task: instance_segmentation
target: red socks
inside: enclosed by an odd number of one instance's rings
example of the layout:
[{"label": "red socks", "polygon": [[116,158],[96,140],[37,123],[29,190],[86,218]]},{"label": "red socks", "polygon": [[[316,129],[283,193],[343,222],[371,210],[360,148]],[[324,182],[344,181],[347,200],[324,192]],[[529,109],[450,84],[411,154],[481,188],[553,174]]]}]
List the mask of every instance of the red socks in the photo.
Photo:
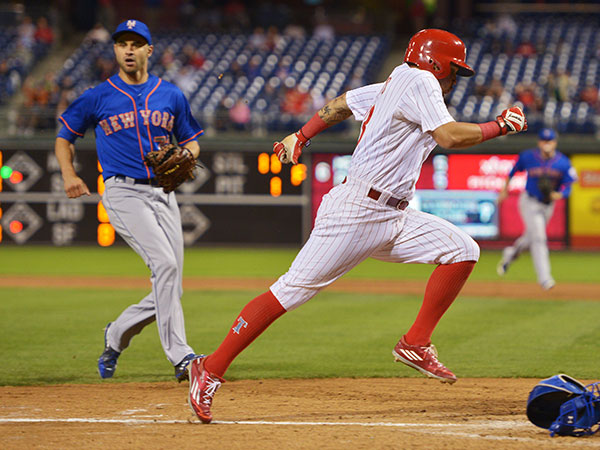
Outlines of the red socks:
[{"label": "red socks", "polygon": [[269,325],[286,312],[286,311],[270,290],[255,298],[244,307],[225,338],[217,350],[206,358],[204,365],[207,371],[222,377],[231,363],[235,358],[242,351],[263,332],[267,329]]},{"label": "red socks", "polygon": [[430,344],[433,331],[440,319],[456,298],[473,269],[475,261],[466,261],[457,263],[445,265],[439,265],[433,272],[430,277],[426,287],[423,304],[414,323],[408,332],[404,337],[406,342],[410,345],[426,346]]},{"label": "red socks", "polygon": [[[252,342],[286,311],[270,290],[255,298],[245,306],[234,322],[232,327],[218,349],[206,358],[204,365],[209,372],[222,377],[233,360]],[[468,261],[445,265],[439,265],[433,272],[427,284],[423,303],[418,315],[412,327],[404,337],[406,342],[410,345],[427,346],[430,342],[431,334],[442,316],[453,302],[462,288],[474,267],[475,261]]]}]

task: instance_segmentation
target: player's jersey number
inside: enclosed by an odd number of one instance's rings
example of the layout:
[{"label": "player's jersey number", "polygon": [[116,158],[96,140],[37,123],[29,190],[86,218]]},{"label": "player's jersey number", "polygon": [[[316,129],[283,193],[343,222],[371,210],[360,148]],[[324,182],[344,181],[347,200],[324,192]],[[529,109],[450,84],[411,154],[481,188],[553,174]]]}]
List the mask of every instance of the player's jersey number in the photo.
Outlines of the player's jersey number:
[{"label": "player's jersey number", "polygon": [[357,144],[357,146],[360,142],[364,134],[367,125],[371,119],[374,111],[375,105],[373,105],[369,110],[366,117],[362,123],[361,128],[361,132],[358,139]]},{"label": "player's jersey number", "polygon": [[[357,144],[360,143],[366,129],[367,124],[368,124],[372,117],[374,111],[375,105],[373,105],[369,110],[367,113],[366,117],[362,123],[361,128],[361,132],[358,139]],[[386,81],[379,95],[383,94],[385,92],[386,88],[390,81],[391,81],[392,77],[390,75]]]}]

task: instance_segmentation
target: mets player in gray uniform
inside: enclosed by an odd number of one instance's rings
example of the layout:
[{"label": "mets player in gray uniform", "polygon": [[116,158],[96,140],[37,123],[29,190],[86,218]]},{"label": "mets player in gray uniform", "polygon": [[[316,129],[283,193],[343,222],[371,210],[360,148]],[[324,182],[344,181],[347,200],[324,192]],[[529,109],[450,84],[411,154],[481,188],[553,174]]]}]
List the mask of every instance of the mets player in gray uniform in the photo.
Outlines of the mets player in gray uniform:
[{"label": "mets player in gray uniform", "polygon": [[283,163],[297,163],[302,149],[310,139],[321,131],[353,115],[362,125],[346,181],[335,187],[323,197],[311,235],[287,271],[265,292],[248,303],[237,317],[220,346],[211,355],[196,358],[191,362],[189,404],[203,423],[212,421],[211,406],[214,394],[221,384],[226,370],[236,356],[281,315],[298,307],[367,258],[399,263],[422,263],[435,265],[425,290],[422,306],[412,327],[399,339],[392,351],[395,359],[437,380],[453,384],[457,377],[438,360],[431,336],[439,320],[458,295],[479,257],[479,247],[470,236],[446,220],[406,207],[413,196],[422,165],[436,145],[451,149],[461,149],[504,134],[526,130],[526,119],[520,108],[512,107],[504,111],[493,121],[481,124],[456,122],[449,113],[442,96],[454,87],[457,76],[471,76],[475,73],[466,63],[466,50],[462,40],[447,31],[427,29],[412,36],[403,63],[395,68],[385,82],[354,89],[329,102],[299,130],[274,144],[274,151]]},{"label": "mets player in gray uniform", "polygon": [[92,126],[96,137],[96,147],[105,187],[102,201],[112,225],[119,234],[142,258],[151,271],[151,292],[140,301],[128,307],[112,322],[106,326],[104,336],[104,350],[98,361],[98,372],[103,379],[114,375],[119,355],[130,343],[131,339],[147,325],[156,320],[161,343],[167,358],[174,367],[176,380],[182,381],[188,378],[187,366],[195,355],[193,349],[187,344],[181,300],[184,247],[180,213],[174,192],[166,194],[153,180],[154,175],[144,162],[144,155],[157,148],[162,141],[171,142],[173,136],[179,145],[188,148],[197,159],[200,149],[196,139],[203,132],[192,115],[186,98],[176,86],[148,73],[148,59],[153,53],[152,39],[148,27],[138,20],[127,20],[120,24],[113,33],[115,57],[119,67],[119,72],[94,88],[86,90],[59,118],[63,125],[56,138],[55,152],[60,165],[66,193],[70,199],[90,194],[90,190],[74,169],[74,141]]},{"label": "mets player in gray uniform", "polygon": [[553,213],[556,200],[569,197],[571,185],[577,178],[576,172],[565,155],[557,151],[557,137],[554,129],[546,128],[539,132],[537,147],[523,151],[508,176],[504,186],[498,197],[500,203],[507,197],[510,179],[518,172],[527,171],[527,179],[525,188],[519,198],[519,208],[522,219],[525,225],[524,233],[510,246],[504,249],[502,258],[497,267],[498,275],[503,276],[511,265],[523,251],[530,250],[538,282],[543,289],[548,290],[555,286],[555,281],[552,276],[547,241],[546,227]]}]

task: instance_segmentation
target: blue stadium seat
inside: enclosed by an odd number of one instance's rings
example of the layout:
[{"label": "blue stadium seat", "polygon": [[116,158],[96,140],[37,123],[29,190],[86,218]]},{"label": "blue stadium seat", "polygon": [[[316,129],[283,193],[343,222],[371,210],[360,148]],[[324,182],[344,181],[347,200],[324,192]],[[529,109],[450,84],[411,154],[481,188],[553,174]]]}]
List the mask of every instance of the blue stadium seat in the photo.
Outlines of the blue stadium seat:
[{"label": "blue stadium seat", "polygon": [[[528,121],[530,127],[554,126],[558,124],[567,132],[596,133],[594,117],[598,116],[596,110],[581,102],[579,95],[582,88],[588,85],[599,87],[600,29],[598,16],[535,15],[535,18],[524,16],[515,19],[517,23],[515,35],[510,35],[506,30],[499,32],[492,27],[486,27],[484,23],[473,26],[474,35],[465,39],[468,49],[468,63],[476,70],[476,76],[471,79],[459,80],[455,89],[449,98],[449,105],[454,109],[456,120],[492,120],[499,108],[508,106],[516,101],[515,89],[519,82],[537,82],[544,105],[538,117],[534,113]],[[552,76],[561,70],[568,71],[572,84],[567,101],[556,101],[554,89],[548,84]],[[483,97],[475,94],[487,86],[494,77],[499,77],[506,91],[504,104],[491,104]],[[535,54],[529,56],[512,53],[524,42],[531,42],[536,48]]]},{"label": "blue stadium seat", "polygon": [[[385,57],[387,42],[385,38],[377,36],[343,36],[332,42],[320,41],[314,38],[291,39],[283,36],[271,52],[251,48],[246,34],[198,34],[176,35],[169,33],[154,37],[154,54],[149,63],[149,70],[167,81],[178,83],[180,74],[182,50],[187,44],[197,49],[205,58],[204,66],[196,71],[186,86],[191,107],[200,120],[217,110],[225,98],[230,103],[242,97],[257,114],[269,113],[268,124],[269,128],[281,130],[297,126],[299,121],[288,114],[279,114],[282,95],[263,95],[267,81],[281,89],[282,84],[289,88],[299,86],[306,92],[334,97],[344,91],[353,75],[360,74],[363,84],[378,81],[374,78]],[[68,75],[77,80],[76,90],[81,91],[102,81],[94,78],[94,62],[101,57],[113,59],[111,42],[104,44],[83,44],[66,60],[58,77],[59,81]],[[168,50],[176,57],[171,66],[166,69],[160,60]],[[282,65],[289,67],[289,73],[280,80],[280,69]]]}]

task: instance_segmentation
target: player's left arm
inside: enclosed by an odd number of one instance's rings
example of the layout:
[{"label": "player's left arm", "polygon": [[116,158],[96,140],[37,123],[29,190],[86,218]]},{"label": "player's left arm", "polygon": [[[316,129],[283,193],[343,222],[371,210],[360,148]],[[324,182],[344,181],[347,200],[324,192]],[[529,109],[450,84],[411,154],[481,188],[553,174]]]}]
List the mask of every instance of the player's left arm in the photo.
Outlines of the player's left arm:
[{"label": "player's left arm", "polygon": [[187,148],[192,154],[195,159],[199,158],[200,148],[197,138],[203,134],[202,128],[193,115],[188,101],[183,92],[177,89],[176,93],[174,106],[175,110],[175,117],[173,131],[178,144],[182,148]]},{"label": "player's left arm", "polygon": [[191,152],[194,157],[194,159],[198,159],[200,152],[200,146],[197,140],[192,140],[183,145],[182,148],[186,148],[187,149]]},{"label": "player's left arm", "polygon": [[557,191],[554,191],[550,194],[551,200],[555,201],[562,198],[566,198],[570,195],[572,183],[578,179],[577,174],[575,169],[569,163],[567,169],[563,173],[563,175],[558,185]]},{"label": "player's left arm", "polygon": [[458,149],[467,148],[493,138],[509,134],[513,134],[527,130],[527,121],[521,107],[514,106],[505,110],[492,121],[484,123],[449,122],[442,125],[433,130],[432,134],[436,142],[442,147],[448,149]]},{"label": "player's left arm", "polygon": [[459,149],[473,146],[482,142],[482,134],[479,125],[474,123],[460,122],[448,122],[433,130],[432,135],[437,144],[441,147],[448,149]]}]

